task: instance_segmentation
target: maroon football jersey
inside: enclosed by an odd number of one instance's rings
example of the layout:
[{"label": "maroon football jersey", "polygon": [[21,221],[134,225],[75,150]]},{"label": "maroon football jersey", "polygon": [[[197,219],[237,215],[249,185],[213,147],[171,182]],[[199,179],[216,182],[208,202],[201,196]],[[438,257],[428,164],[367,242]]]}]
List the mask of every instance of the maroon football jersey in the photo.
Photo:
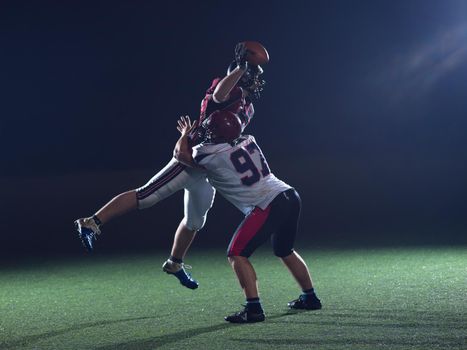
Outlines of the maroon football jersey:
[{"label": "maroon football jersey", "polygon": [[[236,114],[240,119],[242,123],[242,131],[250,122],[254,114],[254,109],[252,101],[247,97],[243,97],[243,93],[241,88],[237,86],[233,88],[227,101],[220,103],[216,103],[213,99],[213,94],[217,85],[221,80],[221,78],[215,78],[212,83],[201,103],[201,107],[199,121],[200,126],[210,114],[217,110],[227,110]],[[199,127],[190,134],[191,143],[194,145],[202,141],[204,137],[204,128]]]},{"label": "maroon football jersey", "polygon": [[217,110],[227,110],[236,114],[242,122],[242,127],[243,129],[248,125],[254,114],[253,102],[247,97],[243,97],[242,89],[236,85],[231,92],[227,101],[221,103],[217,103],[214,101],[212,96],[216,87],[221,80],[221,78],[217,78],[213,80],[210,88],[206,91],[206,95],[201,103],[200,122],[202,122],[212,113]]}]

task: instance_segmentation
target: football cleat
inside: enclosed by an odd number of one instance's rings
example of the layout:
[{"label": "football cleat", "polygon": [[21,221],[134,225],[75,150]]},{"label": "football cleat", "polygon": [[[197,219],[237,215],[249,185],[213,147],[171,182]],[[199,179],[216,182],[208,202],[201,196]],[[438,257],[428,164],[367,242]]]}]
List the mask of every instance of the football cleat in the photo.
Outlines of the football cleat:
[{"label": "football cleat", "polygon": [[248,309],[248,306],[245,305],[243,310],[231,315],[224,317],[225,320],[232,323],[250,323],[261,322],[265,320],[265,317],[264,312],[253,312]]},{"label": "football cleat", "polygon": [[299,298],[288,303],[288,307],[292,309],[318,310],[322,308],[322,306],[320,300],[314,294],[312,295],[307,295],[303,294],[299,296]]},{"label": "football cleat", "polygon": [[97,235],[99,235],[101,231],[100,231],[99,227],[91,216],[88,218],[82,218],[75,221],[74,223],[80,239],[87,252],[93,252],[93,244],[96,239],[97,241]]},{"label": "football cleat", "polygon": [[185,269],[191,269],[192,267],[183,263],[176,263],[169,259],[163,264],[162,268],[165,273],[174,275],[180,282],[184,286],[190,289],[197,289],[199,285],[197,281],[192,278],[191,274],[187,273]]}]

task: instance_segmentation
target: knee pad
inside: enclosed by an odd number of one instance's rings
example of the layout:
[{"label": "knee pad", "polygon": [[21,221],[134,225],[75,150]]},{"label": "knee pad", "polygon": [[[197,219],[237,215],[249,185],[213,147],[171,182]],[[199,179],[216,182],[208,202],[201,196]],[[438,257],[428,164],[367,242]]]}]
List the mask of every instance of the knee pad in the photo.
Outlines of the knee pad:
[{"label": "knee pad", "polygon": [[201,217],[187,216],[184,217],[185,224],[187,228],[193,231],[197,231],[201,230],[204,226],[206,221],[206,215]]},{"label": "knee pad", "polygon": [[205,177],[204,177],[184,191],[184,207],[185,223],[188,228],[195,231],[201,230],[206,222],[207,214],[213,203],[215,191],[211,185],[207,181]]}]

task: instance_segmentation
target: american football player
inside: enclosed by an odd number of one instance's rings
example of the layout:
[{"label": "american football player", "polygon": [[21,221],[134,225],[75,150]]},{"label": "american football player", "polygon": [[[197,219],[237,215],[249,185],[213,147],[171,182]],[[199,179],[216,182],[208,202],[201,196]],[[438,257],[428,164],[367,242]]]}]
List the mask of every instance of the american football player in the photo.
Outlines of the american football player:
[{"label": "american football player", "polygon": [[[193,169],[172,158],[170,162],[142,187],[119,194],[102,207],[93,216],[77,219],[75,223],[80,239],[87,250],[92,251],[94,242],[100,234],[102,226],[114,218],[134,210],[148,208],[184,188],[184,217],[181,221],[176,231],[170,257],[163,265],[164,271],[177,277],[182,285],[193,290],[198,287],[198,282],[186,272],[183,260],[197,232],[204,226],[207,214],[213,203],[215,191],[207,181],[205,173],[197,169]],[[229,67],[225,78],[215,78],[201,103],[201,110],[197,128],[192,130],[190,137],[190,144],[195,145],[203,139],[205,131],[204,121],[211,112],[218,109],[232,111],[241,117],[243,129],[249,124],[254,113],[252,100],[259,98],[264,82],[260,77],[263,71],[261,67],[249,65],[246,60],[247,51],[244,45],[240,42],[235,49],[235,59]]]},{"label": "american football player", "polygon": [[256,274],[253,266],[248,259],[259,246],[271,237],[274,254],[281,259],[298,283],[302,291],[299,298],[288,303],[289,308],[312,310],[321,309],[321,303],[315,292],[307,265],[293,247],[297,231],[301,204],[300,198],[296,190],[273,175],[263,154],[254,137],[250,135],[241,136],[241,121],[234,113],[225,110],[213,112],[205,122],[207,131],[205,141],[194,147],[190,144],[188,136],[193,128],[189,117],[182,117],[177,128],[181,134],[174,151],[175,158],[182,163],[194,169],[199,168],[205,169],[209,181],[218,192],[245,214],[245,218],[234,233],[227,251],[228,259],[238,279],[246,299],[244,310],[225,317],[226,321],[234,323],[250,323],[264,321],[265,317],[259,297]]}]

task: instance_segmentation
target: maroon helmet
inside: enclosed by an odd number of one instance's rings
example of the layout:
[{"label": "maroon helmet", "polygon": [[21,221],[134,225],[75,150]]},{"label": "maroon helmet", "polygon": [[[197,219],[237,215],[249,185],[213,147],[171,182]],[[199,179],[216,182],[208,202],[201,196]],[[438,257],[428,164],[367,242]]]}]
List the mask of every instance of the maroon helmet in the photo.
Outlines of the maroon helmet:
[{"label": "maroon helmet", "polygon": [[229,111],[225,110],[218,110],[209,115],[206,121],[205,126],[207,132],[206,134],[208,141],[215,143],[230,143],[239,137],[241,133],[242,129],[241,122],[237,115]]}]

